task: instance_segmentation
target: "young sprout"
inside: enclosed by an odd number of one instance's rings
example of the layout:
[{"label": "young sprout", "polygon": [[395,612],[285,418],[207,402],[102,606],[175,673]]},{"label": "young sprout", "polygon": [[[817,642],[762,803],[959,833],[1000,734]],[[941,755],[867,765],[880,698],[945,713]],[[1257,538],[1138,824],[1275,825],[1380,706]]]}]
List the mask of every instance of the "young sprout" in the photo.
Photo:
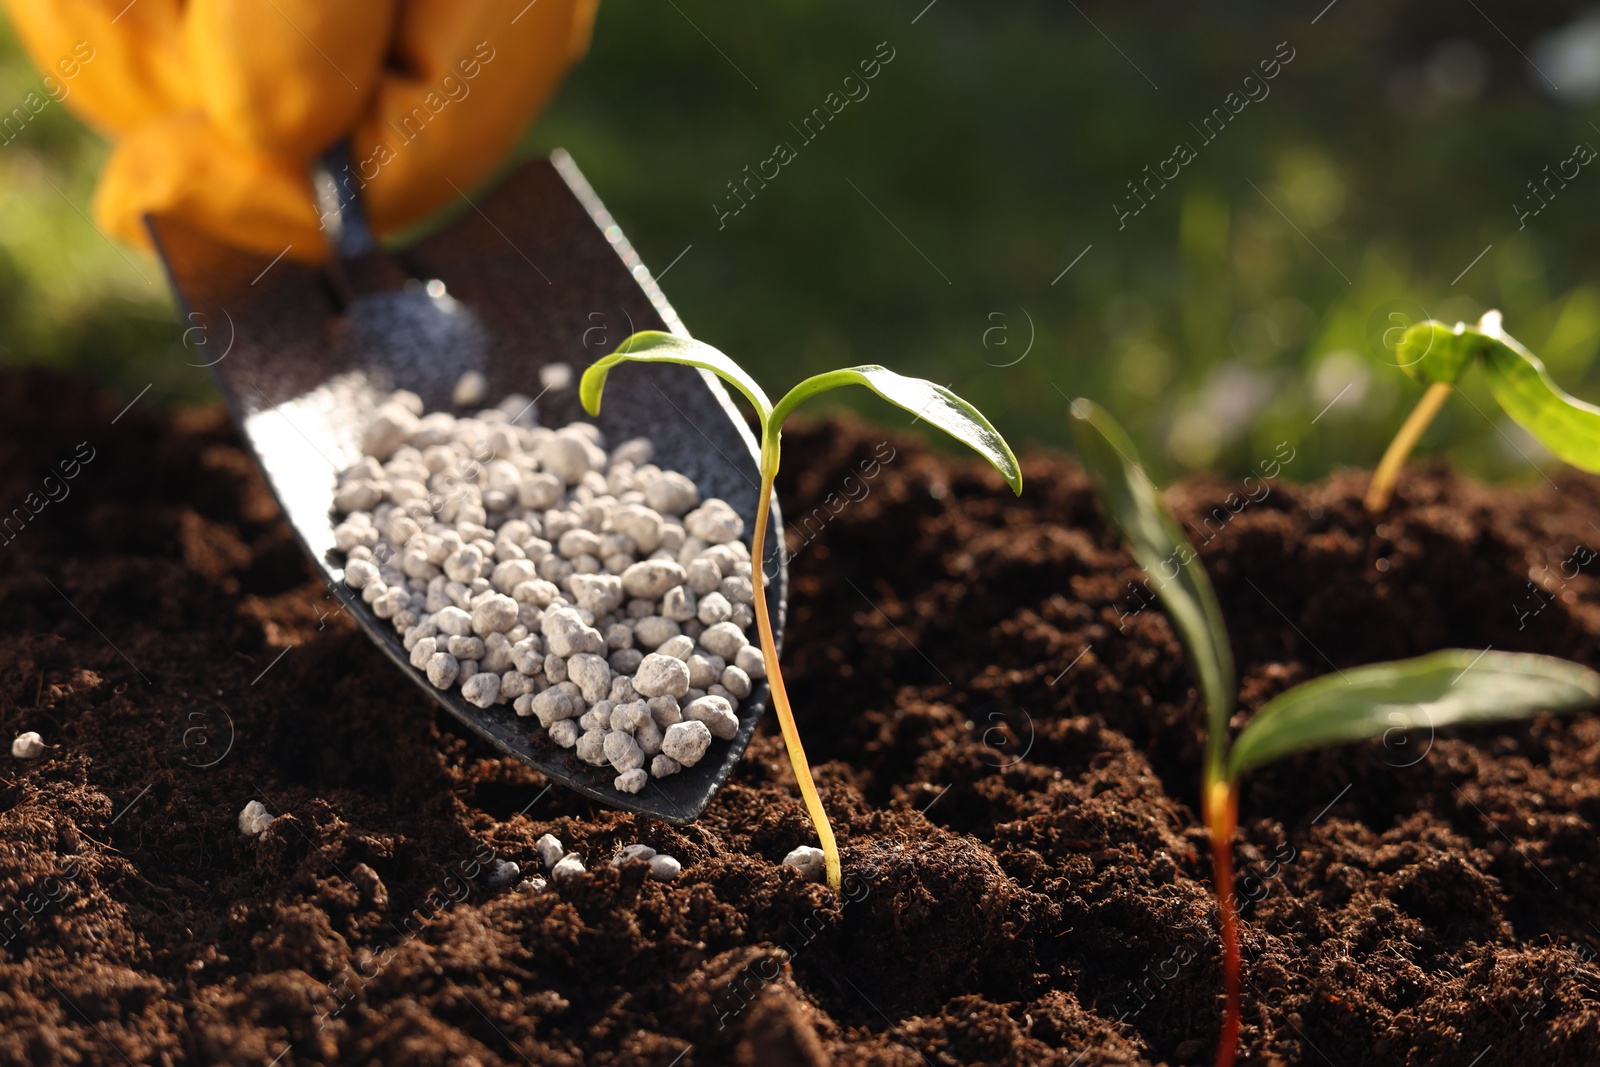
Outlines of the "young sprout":
[{"label": "young sprout", "polygon": [[1103,508],[1123,534],[1133,558],[1148,573],[1197,674],[1207,717],[1202,813],[1211,841],[1222,947],[1226,1005],[1217,1058],[1219,1067],[1233,1064],[1240,1023],[1240,963],[1232,859],[1240,780],[1245,773],[1288,755],[1337,744],[1382,737],[1392,731],[1522,719],[1541,713],[1574,712],[1600,705],[1600,674],[1573,663],[1541,655],[1449,649],[1407,660],[1354,667],[1301,684],[1268,701],[1230,743],[1228,732],[1237,694],[1233,660],[1223,619],[1204,567],[1139,462],[1132,443],[1115,420],[1093,402],[1081,399],[1072,404],[1073,432],[1081,461],[1097,481]]},{"label": "young sprout", "polygon": [[1403,333],[1395,351],[1401,368],[1410,376],[1430,385],[1387,449],[1372,477],[1365,499],[1366,510],[1377,515],[1386,509],[1402,466],[1468,366],[1477,362],[1482,368],[1489,388],[1500,407],[1558,458],[1590,473],[1600,472],[1600,409],[1570,396],[1552,381],[1541,361],[1503,330],[1500,311],[1487,311],[1474,328],[1459,322],[1453,329],[1433,319],[1414,325]]},{"label": "young sprout", "polygon": [[588,367],[580,381],[580,398],[588,414],[597,416],[606,379],[613,366],[625,361],[678,363],[710,371],[730,383],[750,401],[759,420],[761,484],[751,546],[755,615],[765,668],[787,751],[823,850],[828,884],[836,889],[840,886],[841,868],[835,838],[816,789],[792,713],[781,672],[765,595],[762,560],[775,477],[779,468],[781,429],[790,414],[806,399],[844,385],[861,385],[971,447],[1000,472],[1017,495],[1023,489],[1020,468],[1008,444],[978,410],[948,389],[921,379],[906,377],[872,364],[814,375],[797,384],[774,405],[754,379],[726,354],[701,342],[656,331],[642,331],[624,340],[618,350]]}]

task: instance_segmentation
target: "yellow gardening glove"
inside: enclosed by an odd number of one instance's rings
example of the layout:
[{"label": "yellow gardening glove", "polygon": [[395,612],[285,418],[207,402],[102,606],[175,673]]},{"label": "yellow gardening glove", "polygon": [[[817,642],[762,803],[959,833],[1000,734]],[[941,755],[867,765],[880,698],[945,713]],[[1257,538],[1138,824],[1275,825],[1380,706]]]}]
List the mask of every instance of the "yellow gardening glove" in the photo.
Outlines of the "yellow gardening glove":
[{"label": "yellow gardening glove", "polygon": [[317,214],[308,173],[317,156],[344,136],[350,139],[350,173],[336,176],[360,191],[372,228],[381,235],[414,223],[487,177],[552,94],[564,73],[586,50],[598,0],[515,0],[80,0],[4,0],[16,31],[47,78],[46,89],[115,141],[93,201],[99,228],[129,243],[147,247],[146,213],[175,215],[223,241],[262,253],[317,262],[330,250]]}]

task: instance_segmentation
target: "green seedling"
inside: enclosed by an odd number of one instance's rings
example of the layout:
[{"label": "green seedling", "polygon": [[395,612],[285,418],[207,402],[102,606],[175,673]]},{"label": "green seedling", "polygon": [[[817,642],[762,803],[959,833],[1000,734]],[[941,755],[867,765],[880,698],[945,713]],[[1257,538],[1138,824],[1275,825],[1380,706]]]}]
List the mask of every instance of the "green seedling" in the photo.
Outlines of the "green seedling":
[{"label": "green seedling", "polygon": [[971,447],[1000,472],[1015,493],[1020,494],[1023,480],[1018,462],[1004,439],[977,409],[949,390],[925,380],[906,377],[872,364],[814,375],[797,384],[774,405],[754,379],[726,354],[701,342],[656,331],[642,331],[626,339],[616,351],[588,367],[580,382],[580,399],[591,416],[599,413],[604,385],[612,368],[623,361],[661,362],[687,365],[714,373],[743,394],[755,410],[759,422],[761,486],[751,545],[754,609],[764,664],[789,757],[824,852],[828,884],[837,890],[841,883],[841,867],[834,835],[814,783],[784,685],[765,596],[762,551],[765,544],[774,480],[779,468],[781,428],[791,413],[807,399],[845,385],[861,385]]},{"label": "green seedling", "polygon": [[1372,477],[1365,499],[1366,510],[1377,515],[1386,509],[1404,462],[1448,398],[1462,373],[1473,363],[1482,367],[1490,391],[1501,408],[1559,459],[1588,472],[1600,474],[1600,409],[1570,396],[1552,381],[1540,360],[1503,330],[1500,311],[1487,311],[1474,328],[1460,322],[1452,328],[1432,319],[1415,325],[1404,331],[1395,349],[1399,365],[1411,377],[1430,385],[1387,449]]},{"label": "green seedling", "polygon": [[1210,837],[1223,953],[1226,1005],[1217,1058],[1219,1067],[1233,1064],[1240,1023],[1240,967],[1232,856],[1241,776],[1284,756],[1343,743],[1379,738],[1397,731],[1529,718],[1536,714],[1574,712],[1600,705],[1600,674],[1573,663],[1541,655],[1450,649],[1411,659],[1354,667],[1301,684],[1268,701],[1230,743],[1228,727],[1236,706],[1237,684],[1227,631],[1208,576],[1189,542],[1140,464],[1131,441],[1114,419],[1091,401],[1073,402],[1073,431],[1081,461],[1096,479],[1104,511],[1124,536],[1135,562],[1145,569],[1191,661],[1207,713],[1201,811]]}]

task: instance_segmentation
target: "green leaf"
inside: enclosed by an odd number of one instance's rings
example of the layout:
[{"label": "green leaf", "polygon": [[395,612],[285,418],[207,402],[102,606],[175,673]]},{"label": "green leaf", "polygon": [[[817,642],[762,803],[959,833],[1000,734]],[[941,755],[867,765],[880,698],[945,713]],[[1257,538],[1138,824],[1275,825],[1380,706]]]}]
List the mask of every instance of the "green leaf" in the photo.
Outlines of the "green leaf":
[{"label": "green leaf", "polygon": [[611,368],[624,361],[661,362],[687,365],[711,371],[727,381],[744,394],[754,407],[764,426],[770,418],[772,406],[761,387],[730,357],[710,345],[658,331],[641,331],[625,339],[615,352],[595,362],[584,372],[580,384],[580,401],[591,416],[599,414],[603,389]]},{"label": "green leaf", "polygon": [[1600,473],[1600,409],[1570,396],[1553,382],[1541,361],[1513,338],[1501,331],[1491,337],[1492,343],[1483,354],[1482,366],[1491,392],[1503,410],[1562,461],[1586,471]]},{"label": "green leaf", "polygon": [[923,379],[907,377],[875,365],[866,365],[817,375],[800,382],[774,407],[770,433],[777,434],[789,414],[801,403],[818,394],[847,385],[863,385],[886,400],[914,414],[972,448],[999,471],[1016,494],[1022,492],[1022,473],[1012,450],[999,433],[977,409],[948,389]]},{"label": "green leaf", "polygon": [[1082,398],[1072,403],[1072,430],[1081,462],[1096,479],[1103,507],[1126,539],[1135,561],[1143,568],[1187,650],[1208,709],[1210,736],[1217,747],[1225,740],[1236,692],[1233,660],[1225,624],[1208,577],[1198,557],[1140,463],[1133,444],[1116,420],[1094,402]]},{"label": "green leaf", "polygon": [[1492,345],[1482,333],[1461,323],[1452,328],[1436,320],[1428,320],[1409,327],[1402,336],[1395,353],[1400,367],[1407,375],[1419,381],[1455,383],[1468,366]]},{"label": "green leaf", "polygon": [[1502,409],[1561,460],[1589,472],[1600,472],[1600,408],[1569,396],[1551,379],[1541,361],[1502,329],[1500,313],[1490,310],[1475,327],[1459,323],[1453,328],[1432,320],[1410,327],[1395,350],[1401,366],[1411,376],[1425,381],[1454,383],[1471,362],[1481,362],[1490,389]]},{"label": "green leaf", "polygon": [[1268,702],[1237,737],[1227,758],[1230,779],[1286,755],[1330,745],[1379,737],[1397,731],[1529,718],[1538,714],[1575,712],[1600,705],[1600,674],[1574,663],[1543,655],[1450,649],[1408,660],[1357,667],[1297,686]]}]

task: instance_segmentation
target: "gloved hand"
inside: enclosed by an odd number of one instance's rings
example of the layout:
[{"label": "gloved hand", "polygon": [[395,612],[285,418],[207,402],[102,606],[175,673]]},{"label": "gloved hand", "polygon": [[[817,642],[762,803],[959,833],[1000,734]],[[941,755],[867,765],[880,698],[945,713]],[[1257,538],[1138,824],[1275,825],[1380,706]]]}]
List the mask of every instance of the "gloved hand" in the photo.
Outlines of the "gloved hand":
[{"label": "gloved hand", "polygon": [[115,141],[94,198],[94,215],[103,232],[146,247],[145,213],[172,214],[223,240],[261,253],[317,262],[329,254],[308,176],[315,157],[343,137],[350,137],[350,173],[335,175],[360,190],[373,229],[380,234],[412,224],[484,179],[518,138],[572,63],[586,51],[598,0],[534,0],[526,5],[478,0],[42,0],[5,0],[13,25],[35,62],[56,80],[51,93]]}]

